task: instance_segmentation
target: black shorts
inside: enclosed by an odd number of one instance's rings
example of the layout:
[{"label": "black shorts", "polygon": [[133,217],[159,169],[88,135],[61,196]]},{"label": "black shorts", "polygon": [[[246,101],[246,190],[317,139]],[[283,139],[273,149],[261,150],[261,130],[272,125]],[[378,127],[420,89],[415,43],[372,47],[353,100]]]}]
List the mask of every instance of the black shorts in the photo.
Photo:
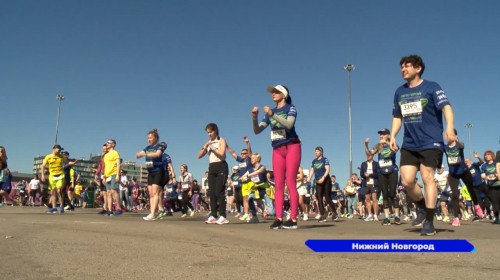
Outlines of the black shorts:
[{"label": "black shorts", "polygon": [[164,182],[164,174],[165,174],[163,170],[160,170],[160,171],[153,173],[149,173],[148,176],[147,183],[149,186],[153,185],[162,186]]},{"label": "black shorts", "polygon": [[366,184],[366,188],[369,190],[364,194],[371,194],[376,193],[374,194],[378,193],[378,188],[375,187],[375,185]]},{"label": "black shorts", "polygon": [[421,164],[427,167],[430,167],[435,169],[441,166],[443,157],[443,151],[438,149],[430,149],[414,151],[413,150],[401,149],[400,164],[401,167],[410,165],[419,168]]}]

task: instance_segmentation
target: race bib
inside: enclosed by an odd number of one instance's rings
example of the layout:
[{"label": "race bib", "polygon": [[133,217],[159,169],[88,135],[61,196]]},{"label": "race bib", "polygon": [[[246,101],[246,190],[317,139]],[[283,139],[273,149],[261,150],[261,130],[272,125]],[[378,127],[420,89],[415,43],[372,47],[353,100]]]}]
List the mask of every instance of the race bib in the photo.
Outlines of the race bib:
[{"label": "race bib", "polygon": [[247,165],[247,163],[245,162],[243,162],[238,165],[240,168],[241,169],[246,169]]},{"label": "race bib", "polygon": [[472,174],[473,176],[476,172],[475,169],[470,169],[471,176]]},{"label": "race bib", "polygon": [[234,186],[238,186],[239,182],[237,181],[232,181],[233,185]]},{"label": "race bib", "polygon": [[181,185],[183,190],[185,190],[189,189],[189,184],[188,183],[184,183]]},{"label": "race bib", "polygon": [[271,130],[271,140],[274,141],[286,139],[286,133],[285,129],[279,129],[277,130]]},{"label": "race bib", "polygon": [[384,159],[379,161],[379,166],[383,168],[385,167],[389,167],[393,165],[392,160],[390,159]]},{"label": "race bib", "polygon": [[258,175],[253,175],[255,176],[251,176],[250,178],[252,182],[256,183],[260,183],[260,179]]},{"label": "race bib", "polygon": [[422,112],[422,105],[420,100],[417,101],[405,103],[401,105],[401,110],[403,117],[405,117],[411,115],[421,114]]},{"label": "race bib", "polygon": [[448,162],[450,165],[454,165],[462,163],[461,162],[461,157],[448,157]]}]

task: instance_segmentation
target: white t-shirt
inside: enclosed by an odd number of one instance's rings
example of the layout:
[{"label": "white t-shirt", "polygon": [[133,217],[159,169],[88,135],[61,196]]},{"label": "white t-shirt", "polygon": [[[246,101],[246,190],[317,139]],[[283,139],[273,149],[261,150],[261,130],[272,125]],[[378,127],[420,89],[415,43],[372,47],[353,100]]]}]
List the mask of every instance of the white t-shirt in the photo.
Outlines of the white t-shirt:
[{"label": "white t-shirt", "polygon": [[36,179],[32,179],[29,184],[31,190],[36,190],[40,189],[40,180]]},{"label": "white t-shirt", "polygon": [[449,172],[447,171],[443,171],[443,173],[439,174],[440,173],[435,173],[434,178],[438,183],[438,187],[441,192],[445,191],[449,191],[448,183],[448,179],[447,179]]}]

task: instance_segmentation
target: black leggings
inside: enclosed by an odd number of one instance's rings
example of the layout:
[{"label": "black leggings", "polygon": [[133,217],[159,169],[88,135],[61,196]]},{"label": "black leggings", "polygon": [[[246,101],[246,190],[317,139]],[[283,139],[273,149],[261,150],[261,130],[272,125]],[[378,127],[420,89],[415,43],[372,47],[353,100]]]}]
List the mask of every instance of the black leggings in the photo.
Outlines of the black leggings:
[{"label": "black leggings", "polygon": [[[479,206],[480,204],[481,209],[488,209],[487,212],[489,212],[489,207],[491,204],[488,195],[488,186],[486,183],[482,183],[478,186],[474,186],[473,191],[475,195],[478,200]],[[484,199],[480,199],[481,192],[482,192],[487,195],[486,196]]]},{"label": "black leggings", "polygon": [[395,171],[389,174],[378,174],[379,185],[381,188],[383,197],[383,201],[384,209],[395,208],[399,208],[399,202],[397,198],[398,175],[399,174]]},{"label": "black leggings", "polygon": [[219,215],[226,218],[226,202],[225,187],[226,181],[228,177],[228,167],[227,162],[223,161],[220,162],[209,163],[208,178],[209,191],[211,214],[215,219]]},{"label": "black leggings", "polygon": [[318,202],[319,211],[321,216],[324,216],[325,212],[325,208],[323,202],[323,197],[334,213],[336,212],[336,208],[331,198],[331,191],[332,185],[330,176],[328,175],[325,179],[322,184],[316,182],[316,194]]},{"label": "black leggings", "polygon": [[236,207],[237,213],[241,213],[241,210],[243,206],[243,202],[242,191],[241,187],[237,188],[235,188],[234,195],[234,201],[236,205]]},{"label": "black leggings", "polygon": [[181,205],[181,209],[183,214],[187,214],[187,212],[188,206],[193,212],[194,210],[194,209],[191,203],[189,195],[189,190],[183,190],[182,193]]},{"label": "black leggings", "polygon": [[471,173],[467,171],[462,174],[456,175],[450,173],[448,179],[450,185],[453,189],[452,183],[453,184],[458,188],[459,180],[461,179],[466,186],[474,205],[478,205],[479,203],[478,197],[475,192],[473,186],[473,181]]},{"label": "black leggings", "polygon": [[500,198],[500,186],[494,186],[496,187],[489,186],[488,195],[488,196],[491,201],[493,210],[495,217],[495,218],[499,218]]}]

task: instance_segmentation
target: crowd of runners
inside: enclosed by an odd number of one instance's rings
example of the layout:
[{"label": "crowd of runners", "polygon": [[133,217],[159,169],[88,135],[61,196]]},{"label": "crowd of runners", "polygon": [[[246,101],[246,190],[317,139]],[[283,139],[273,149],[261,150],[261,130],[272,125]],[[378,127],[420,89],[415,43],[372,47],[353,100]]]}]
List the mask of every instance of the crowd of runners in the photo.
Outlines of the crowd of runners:
[{"label": "crowd of runners", "polygon": [[[272,151],[272,167],[261,165],[261,159],[266,156],[253,151],[248,137],[243,138],[245,146],[238,154],[219,133],[218,125],[210,122],[205,128],[208,138],[201,146],[197,158],[208,157],[208,170],[198,184],[187,167],[184,163],[176,171],[167,152],[167,143],[161,141],[157,129],[147,132],[147,146],[136,153],[136,158],[144,158],[148,172],[147,185],[140,186],[135,178],[130,178],[121,167],[121,158],[114,139],[108,139],[102,147],[102,156],[96,169],[93,186],[82,186],[68,152],[59,145],[54,145],[51,153],[44,158],[40,174],[36,174],[30,182],[20,182],[16,189],[23,193],[20,205],[34,205],[43,185],[47,186],[50,197],[39,204],[46,204],[48,213],[62,213],[86,206],[89,191],[95,192],[95,200],[91,203],[102,208],[101,214],[105,216],[119,216],[128,211],[148,213],[142,218],[147,221],[163,220],[166,216],[179,215],[186,219],[196,215],[206,215],[205,223],[222,225],[232,222],[259,223],[259,219],[273,219],[270,229],[297,229],[299,220],[324,222],[358,218],[368,222],[378,221],[384,226],[409,222],[414,226],[422,227],[421,234],[435,235],[434,219],[460,227],[461,221],[489,219],[500,225],[499,209],[500,197],[500,152],[487,151],[481,156],[474,152],[474,160],[464,157],[464,145],[459,139],[454,126],[454,114],[449,100],[439,85],[421,78],[426,66],[418,55],[410,55],[400,59],[401,73],[406,82],[395,92],[391,129],[384,128],[378,131],[379,139],[371,148],[369,137],[364,141],[366,160],[360,164],[359,174],[354,174],[341,186],[337,181],[322,146],[303,152],[311,158],[304,161],[301,141],[295,129],[297,108],[293,105],[289,89],[283,85],[271,86],[267,88],[276,107],[262,107],[263,117],[259,118],[259,107],[251,108],[253,127],[256,136],[270,126]],[[3,204],[13,203],[9,191],[12,186],[7,161],[7,153],[5,147],[0,147],[0,193]],[[399,147],[395,137],[404,126],[403,144]],[[228,153],[238,163],[230,169],[226,159]],[[416,179],[419,171],[422,183]]]}]

